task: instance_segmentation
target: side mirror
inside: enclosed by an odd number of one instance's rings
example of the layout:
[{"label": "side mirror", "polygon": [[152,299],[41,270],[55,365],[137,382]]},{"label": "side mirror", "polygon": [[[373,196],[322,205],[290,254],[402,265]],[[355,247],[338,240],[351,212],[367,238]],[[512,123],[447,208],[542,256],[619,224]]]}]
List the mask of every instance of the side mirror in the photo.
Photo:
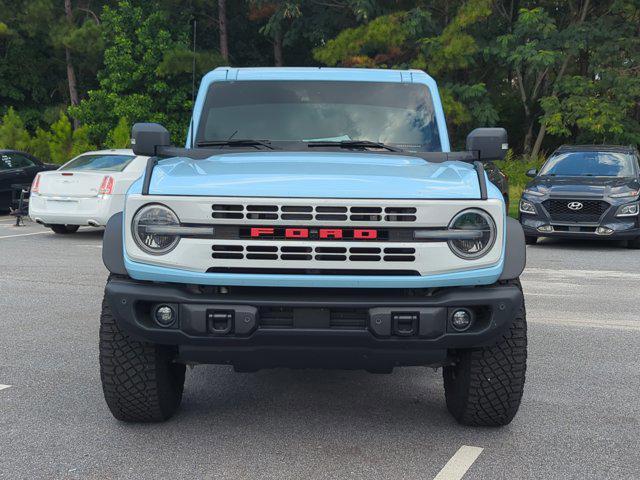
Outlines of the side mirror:
[{"label": "side mirror", "polygon": [[533,178],[537,176],[538,172],[536,168],[531,168],[526,172],[526,176],[529,177]]},{"label": "side mirror", "polygon": [[466,139],[466,149],[469,151],[477,151],[481,161],[488,160],[500,160],[504,159],[508,149],[507,131],[503,128],[478,128],[470,132]]},{"label": "side mirror", "polygon": [[159,124],[155,123],[137,123],[133,125],[131,135],[131,148],[136,155],[145,156],[155,156],[157,152],[157,147],[162,146],[171,146],[170,134],[166,128]]}]

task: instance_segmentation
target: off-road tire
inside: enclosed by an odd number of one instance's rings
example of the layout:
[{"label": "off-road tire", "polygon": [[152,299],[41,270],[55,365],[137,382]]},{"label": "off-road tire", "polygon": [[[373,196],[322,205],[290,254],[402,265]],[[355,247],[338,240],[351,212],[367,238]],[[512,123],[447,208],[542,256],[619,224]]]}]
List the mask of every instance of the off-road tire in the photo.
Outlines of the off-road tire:
[{"label": "off-road tire", "polygon": [[79,225],[71,225],[57,224],[53,224],[55,225],[50,225],[51,230],[55,233],[58,234],[69,234],[77,232],[79,228]]},{"label": "off-road tire", "polygon": [[[525,379],[527,352],[527,332],[525,308],[523,303],[517,310],[509,328],[498,342],[492,346],[480,348],[460,350],[456,351],[457,361],[453,366],[445,367],[443,371],[446,402],[448,410],[459,423],[469,426],[503,426],[510,423],[518,410],[523,393]],[[520,287],[519,281],[510,282]]]},{"label": "off-road tire", "polygon": [[627,248],[632,249],[640,249],[640,237],[635,237],[635,238],[627,240],[627,245],[626,243]]},{"label": "off-road tire", "polygon": [[539,237],[533,236],[525,236],[525,241],[526,245],[533,245],[537,244],[538,238]]},{"label": "off-road tire", "polygon": [[158,422],[167,420],[176,412],[181,402],[185,377],[185,366],[174,362],[175,348],[136,341],[131,338],[119,328],[106,301],[103,300],[100,324],[99,360],[102,385],[105,399],[109,409],[116,419],[127,422]]}]

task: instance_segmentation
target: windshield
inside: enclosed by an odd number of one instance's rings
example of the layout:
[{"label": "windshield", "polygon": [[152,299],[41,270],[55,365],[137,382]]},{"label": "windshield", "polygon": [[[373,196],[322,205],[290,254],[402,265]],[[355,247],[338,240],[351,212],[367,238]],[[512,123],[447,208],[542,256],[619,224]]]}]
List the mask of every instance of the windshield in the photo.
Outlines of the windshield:
[{"label": "windshield", "polygon": [[197,142],[232,139],[255,139],[275,141],[299,141],[303,142],[322,141],[363,140],[428,151],[442,151],[432,99],[428,87],[422,84],[411,84],[379,82],[315,81],[238,81],[213,83],[208,91],[197,135]]},{"label": "windshield", "polygon": [[83,155],[72,160],[58,170],[89,170],[93,171],[97,170],[101,171],[122,172],[135,157],[132,155],[97,155]]},{"label": "windshield", "polygon": [[565,176],[590,176],[613,177],[629,177],[634,175],[634,170],[633,163],[634,157],[630,154],[618,152],[602,152],[586,151],[584,152],[569,152],[563,153],[550,157],[540,171],[540,175]]}]

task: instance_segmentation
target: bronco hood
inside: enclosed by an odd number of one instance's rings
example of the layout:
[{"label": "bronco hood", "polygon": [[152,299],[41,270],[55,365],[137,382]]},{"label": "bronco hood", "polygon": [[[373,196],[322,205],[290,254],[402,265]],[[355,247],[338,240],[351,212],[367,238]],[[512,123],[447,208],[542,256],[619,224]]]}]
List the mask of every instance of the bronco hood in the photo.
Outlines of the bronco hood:
[{"label": "bronco hood", "polygon": [[160,161],[153,172],[149,193],[155,195],[285,197],[381,198],[400,198],[477,199],[480,195],[477,175],[472,165],[454,161],[431,163],[417,157],[354,152],[261,152],[212,154],[209,158],[202,160],[176,157]]}]

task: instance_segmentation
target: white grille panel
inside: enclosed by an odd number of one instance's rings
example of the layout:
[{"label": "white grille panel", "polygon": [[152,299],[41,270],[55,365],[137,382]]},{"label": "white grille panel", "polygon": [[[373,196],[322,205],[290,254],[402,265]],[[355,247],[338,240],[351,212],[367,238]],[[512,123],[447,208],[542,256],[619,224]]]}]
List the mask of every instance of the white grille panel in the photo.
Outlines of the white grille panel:
[{"label": "white grille panel", "polygon": [[[126,251],[131,261],[197,272],[206,272],[213,268],[222,270],[250,268],[271,269],[334,270],[414,271],[423,276],[480,269],[496,265],[500,261],[504,239],[504,205],[499,199],[490,199],[481,203],[477,200],[334,199],[241,197],[145,196],[134,194],[128,196],[125,212],[126,238]],[[247,238],[231,239],[225,237],[201,238],[182,238],[175,249],[165,255],[150,255],[140,249],[131,236],[131,220],[137,210],[147,203],[160,203],[171,207],[183,224],[243,227],[285,226],[307,228],[333,227],[350,229],[363,227],[380,229],[393,228],[445,228],[456,214],[468,208],[484,208],[496,222],[497,236],[494,246],[487,255],[472,261],[461,259],[452,253],[446,242],[429,242],[369,240],[365,241],[268,239],[252,240]],[[215,212],[227,218],[212,218]],[[269,251],[260,251],[260,247],[270,247]]]}]

